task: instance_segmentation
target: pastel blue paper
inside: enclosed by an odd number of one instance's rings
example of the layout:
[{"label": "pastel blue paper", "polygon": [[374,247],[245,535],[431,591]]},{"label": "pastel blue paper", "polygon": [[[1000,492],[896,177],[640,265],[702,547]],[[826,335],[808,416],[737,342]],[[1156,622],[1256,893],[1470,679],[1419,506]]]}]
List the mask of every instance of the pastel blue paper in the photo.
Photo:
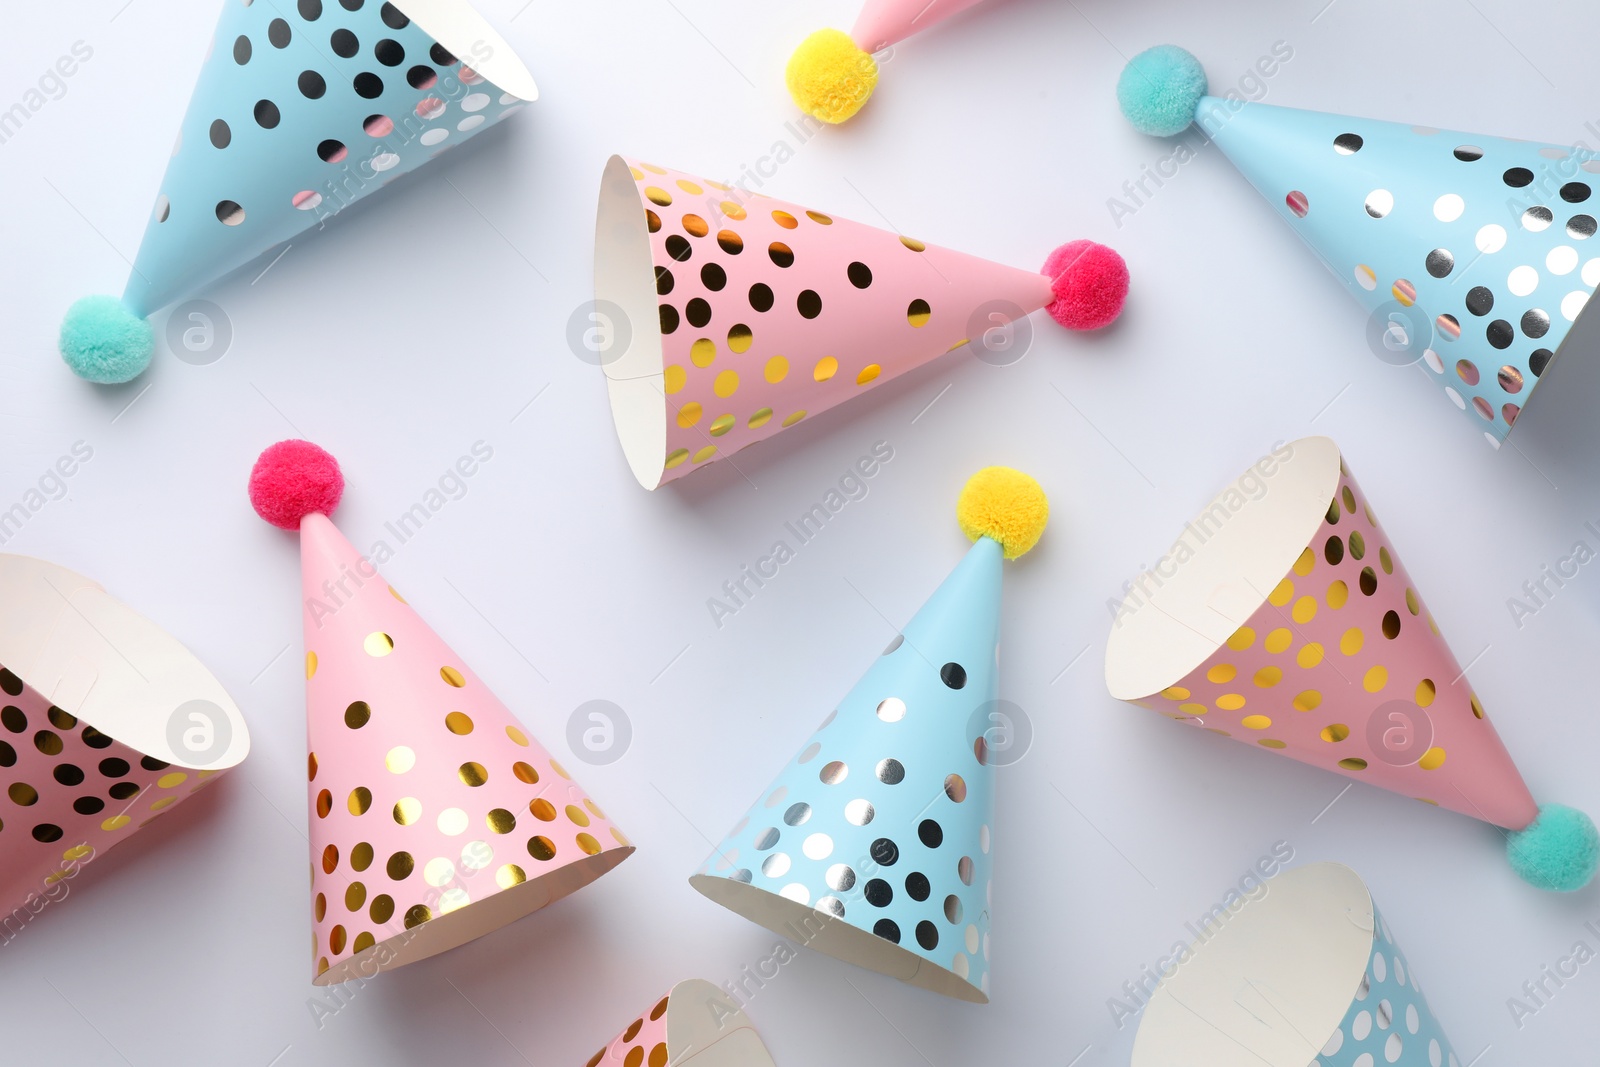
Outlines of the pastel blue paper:
[{"label": "pastel blue paper", "polygon": [[[451,147],[488,128],[522,103],[476,74],[464,75],[461,61],[482,62],[486,56],[432,56],[435,40],[390,4],[367,0],[352,12],[339,0],[312,3],[223,1],[223,11],[124,295],[124,303],[142,317],[271,251]],[[360,48],[351,59],[340,58],[331,45],[335,30],[353,32]],[[432,88],[414,89],[408,81],[409,70],[426,64],[438,77]],[[369,99],[357,94],[354,80],[365,73],[381,79],[382,95]],[[381,40],[397,44],[405,56],[396,66],[379,61],[374,50]],[[317,152],[323,141],[339,141],[348,147],[343,162],[325,162]],[[265,129],[254,116],[261,101],[270,101],[281,117],[275,128]],[[298,86],[307,71],[322,79],[326,89],[319,99],[309,99]],[[394,129],[383,137],[370,136],[363,127],[369,116],[388,116]],[[240,225],[220,222],[217,208],[224,200],[240,205],[244,214]],[[210,131],[218,120],[227,124],[230,138],[226,148],[215,148]],[[274,22],[287,25],[290,39],[284,48],[272,44]],[[444,107],[419,118],[418,105],[430,97]],[[248,41],[249,61],[239,64],[240,39]],[[321,8],[314,22],[301,13]],[[398,52],[385,44],[385,57],[392,60]]]},{"label": "pastel blue paper", "polygon": [[[997,542],[981,537],[942,585],[718,848],[700,873],[730,877],[798,901],[871,935],[885,921],[897,926],[900,946],[987,993],[994,769],[978,758],[987,705],[995,700],[1003,553]],[[876,813],[867,825],[854,825],[846,815],[851,801],[869,802]],[[874,772],[883,760],[897,760],[904,770],[904,780],[888,785]],[[965,669],[966,685],[954,690],[941,681],[941,670],[951,662]],[[886,882],[893,897],[883,907],[869,902],[866,888],[875,880]],[[885,722],[878,705],[892,697],[905,703],[903,719]],[[927,899],[918,902],[906,886],[913,872],[927,877]],[[940,827],[942,842],[930,848],[918,831],[927,820]],[[849,769],[842,781],[829,786],[821,776],[837,761]],[[951,774],[960,776],[966,799],[956,802],[959,788],[946,789]],[[826,854],[808,844],[817,833],[832,843]],[[855,877],[847,890],[835,869],[845,864]],[[897,855],[890,865],[886,849],[874,842],[891,841]],[[935,935],[926,947],[918,941],[918,930]],[[799,805],[809,805],[809,816],[797,822]]]},{"label": "pastel blue paper", "polygon": [[[1368,340],[1377,344],[1393,313],[1416,345],[1392,360],[1406,361],[1423,352],[1431,376],[1497,447],[1600,280],[1600,240],[1593,237],[1600,208],[1600,158],[1594,152],[1206,97],[1198,109],[1197,122],[1377,320]],[[1524,297],[1511,292],[1511,273],[1520,266],[1536,272],[1537,286]],[[1493,295],[1493,309],[1480,316],[1468,308],[1468,293],[1481,285]],[[1450,253],[1454,266],[1444,278],[1429,273],[1429,256],[1438,249]],[[1479,233],[1491,225],[1504,230],[1503,248],[1480,252]],[[1548,332],[1535,337],[1523,326],[1523,315],[1541,310],[1548,319]],[[1367,211],[1368,196],[1380,191],[1392,197],[1392,206],[1380,219]],[[1532,184],[1514,188],[1504,176],[1515,167],[1533,172]],[[1415,305],[1407,309],[1395,296],[1397,281],[1415,287]],[[1286,199],[1295,192],[1305,195],[1309,211],[1299,218]],[[1451,316],[1460,326],[1460,337],[1452,340],[1440,317]],[[1503,350],[1489,341],[1490,329],[1511,340]],[[1457,218],[1453,201],[1438,202],[1451,194],[1465,203]],[[1531,210],[1552,220],[1540,230]],[[1358,269],[1364,265],[1374,273],[1364,285]]]},{"label": "pastel blue paper", "polygon": [[1349,1009],[1336,1032],[1329,1039],[1314,1062],[1322,1067],[1462,1067],[1417,986],[1416,979],[1380,914],[1374,906],[1374,943],[1369,965]]}]

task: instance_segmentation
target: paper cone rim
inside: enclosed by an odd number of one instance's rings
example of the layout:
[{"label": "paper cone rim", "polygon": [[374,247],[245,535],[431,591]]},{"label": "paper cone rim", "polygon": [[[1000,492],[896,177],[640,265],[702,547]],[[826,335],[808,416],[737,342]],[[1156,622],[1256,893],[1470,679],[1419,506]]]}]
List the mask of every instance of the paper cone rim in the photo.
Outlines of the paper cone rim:
[{"label": "paper cone rim", "polygon": [[664,376],[665,362],[655,278],[655,267],[646,218],[629,162],[619,154],[609,157],[602,176],[596,219],[594,282],[597,315],[609,304],[621,309],[630,339],[622,355],[603,365],[614,424],[631,472],[644,488],[651,491],[661,486],[665,472],[667,432],[667,404]]},{"label": "paper cone rim", "polygon": [[1541,404],[1535,409],[1536,399],[1546,391],[1540,388],[1552,373],[1559,374],[1564,359],[1569,363],[1581,358],[1579,352],[1587,345],[1592,353],[1600,344],[1600,313],[1594,310],[1600,303],[1600,292],[1596,292],[1585,304],[1561,341],[1541,376],[1537,379],[1519,413],[1516,420],[1506,431],[1506,441],[1528,417],[1530,409],[1541,410],[1545,405]]},{"label": "paper cone rim", "polygon": [[[725,1063],[732,1067],[775,1067],[770,1052],[746,1013],[726,992],[707,980],[691,977],[675,984],[668,993],[666,1037],[669,1053],[674,1055],[674,1062],[707,1063],[707,1067]],[[746,1053],[739,1037],[745,1033],[760,1046],[762,1057],[759,1061],[730,1059]],[[717,1015],[712,1005],[720,1005],[731,1012]],[[689,1011],[675,1010],[687,1007]]]},{"label": "paper cone rim", "polygon": [[[1128,618],[1114,621],[1105,656],[1105,681],[1113,698],[1135,702],[1167,689],[1206,662],[1263,604],[1313,540],[1337,491],[1343,460],[1338,444],[1326,436],[1310,436],[1288,443],[1289,456],[1275,481],[1268,475],[1264,493],[1233,513],[1225,503],[1268,457],[1263,457],[1215,495],[1185,527],[1173,548],[1194,540],[1193,530],[1205,530],[1219,506],[1232,515],[1227,525],[1214,532],[1151,596],[1142,595]],[[1174,624],[1160,641],[1170,645],[1175,634],[1184,646],[1175,650],[1154,650],[1146,631],[1167,622]],[[1148,588],[1149,571],[1142,571],[1129,584],[1133,589]],[[1203,618],[1213,627],[1203,632],[1190,623]],[[1286,475],[1288,463],[1305,462],[1293,475]],[[1225,606],[1212,602],[1223,590],[1229,595]],[[1200,552],[1208,549],[1207,563],[1202,565]],[[1296,484],[1281,481],[1286,476],[1300,480]]]},{"label": "paper cone rim", "polygon": [[[414,928],[401,931],[333,965],[313,978],[313,986],[335,985],[358,978],[370,979],[379,972],[391,970],[430,958],[497,931],[552,904],[595,881],[612,870],[634,853],[635,846],[619,846],[571,863],[452,911],[435,917]],[[381,955],[391,956],[386,960],[377,959]]]},{"label": "paper cone rim", "polygon": [[[696,874],[689,879],[692,886],[705,897],[750,921],[784,937],[836,959],[954,999],[977,1004],[989,1004],[989,996],[966,979],[920,955],[835,916],[795,902],[763,888],[718,875]],[[810,937],[796,936],[811,924],[820,924],[818,933]]]},{"label": "paper cone rim", "polygon": [[[1189,947],[1193,957],[1175,967],[1147,1001],[1134,1042],[1129,1067],[1152,1067],[1173,1062],[1174,1042],[1192,1017],[1197,1017],[1230,1042],[1238,1043],[1195,1002],[1207,991],[1175,988],[1208,981],[1228,983],[1227,993],[1219,998],[1246,1015],[1252,1015],[1244,997],[1249,996],[1277,996],[1267,1003],[1276,1020],[1286,1021],[1299,1040],[1318,1042],[1315,1049],[1304,1055],[1299,1048],[1270,1060],[1257,1048],[1246,1048],[1263,1067],[1295,1067],[1318,1061],[1323,1042],[1339,1028],[1355,1000],[1379,935],[1375,903],[1364,880],[1351,867],[1335,862],[1319,862],[1291,868],[1262,883],[1264,894],[1231,913],[1207,940],[1198,940]],[[1340,973],[1325,982],[1326,1005],[1296,1006],[1299,1015],[1292,1019],[1285,1013],[1287,990],[1283,982],[1270,982],[1271,969],[1257,965],[1251,973],[1262,977],[1233,983],[1225,959],[1220,974],[1212,978],[1204,968],[1217,966],[1219,944],[1235,945],[1263,915],[1262,907],[1275,900],[1282,902],[1286,893],[1300,907],[1303,917],[1318,921],[1320,935],[1332,930],[1327,943],[1329,956],[1342,957],[1318,964],[1299,958],[1274,962],[1298,979],[1314,966],[1338,967]],[[1346,926],[1362,934],[1345,945],[1332,942],[1346,931],[1339,913],[1305,915],[1307,909],[1318,907],[1319,883],[1344,897]],[[1270,951],[1279,939],[1255,934],[1259,951]],[[1192,1061],[1199,1067],[1232,1061],[1208,1054]],[[1181,1025],[1168,1032],[1163,1019],[1170,1009]],[[1362,927],[1352,910],[1363,912],[1371,925]],[[1147,1048],[1156,1041],[1166,1041],[1151,1053]],[[1251,1016],[1254,1026],[1261,1027],[1260,1014]]]},{"label": "paper cone rim", "polygon": [[[453,55],[501,90],[529,102],[539,99],[538,87],[531,73],[511,46],[467,0],[390,0],[402,13]],[[482,49],[487,49],[487,56],[479,56]]]},{"label": "paper cone rim", "polygon": [[[0,552],[0,593],[8,601],[0,619],[0,664],[72,717],[142,754],[184,770],[221,772],[238,765],[249,755],[250,739],[246,720],[221,683],[189,649],[161,627],[111,595],[97,581],[48,560]],[[227,749],[217,757],[201,764],[185,758],[167,735],[168,722],[185,702],[203,699],[224,715],[231,732]],[[64,605],[59,624],[46,629],[38,625],[37,614]],[[49,679],[48,691],[39,684]]]}]

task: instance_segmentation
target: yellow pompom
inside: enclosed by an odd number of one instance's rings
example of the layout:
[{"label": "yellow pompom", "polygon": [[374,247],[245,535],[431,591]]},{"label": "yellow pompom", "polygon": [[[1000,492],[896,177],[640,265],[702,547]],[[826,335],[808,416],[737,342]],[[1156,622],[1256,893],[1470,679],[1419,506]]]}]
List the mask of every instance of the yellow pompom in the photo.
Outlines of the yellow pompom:
[{"label": "yellow pompom", "polygon": [[1008,467],[988,467],[975,474],[967,483],[958,500],[957,513],[961,529],[972,541],[985,535],[1001,545],[1006,559],[1016,559],[1034,547],[1044,531],[1049,517],[1048,500],[1040,484],[1029,475]]},{"label": "yellow pompom", "polygon": [[793,53],[786,70],[787,86],[796,104],[806,113],[831,124],[842,123],[857,113],[870,97],[877,83],[878,67],[872,56],[858,47],[847,33],[827,28],[812,34]]}]

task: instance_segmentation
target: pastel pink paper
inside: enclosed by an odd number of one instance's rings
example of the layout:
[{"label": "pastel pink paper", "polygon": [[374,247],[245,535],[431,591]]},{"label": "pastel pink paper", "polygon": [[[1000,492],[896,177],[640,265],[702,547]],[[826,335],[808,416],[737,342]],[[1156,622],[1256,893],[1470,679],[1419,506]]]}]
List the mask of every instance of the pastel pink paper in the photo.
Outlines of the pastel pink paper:
[{"label": "pastel pink paper", "polygon": [[[1354,480],[1343,468],[1339,498],[1308,548],[1314,563],[1306,575],[1290,572],[1284,580],[1293,590],[1285,600],[1281,584],[1245,624],[1253,635],[1248,647],[1237,651],[1227,645],[1171,688],[1138,701],[1171,717],[1258,746],[1269,739],[1287,745],[1273,750],[1307,763],[1511,829],[1523,829],[1537,816],[1537,806],[1489,720],[1474,713],[1480,707],[1447,643],[1439,635],[1410,578]],[[1425,711],[1433,726],[1432,746],[1445,750],[1444,763],[1435,769],[1386,762],[1368,741],[1368,723],[1387,702],[1402,698],[1415,706],[1417,687],[1425,678],[1433,681],[1437,695]],[[1360,628],[1365,640],[1354,656],[1341,653],[1341,639],[1350,628]],[[1281,628],[1292,634],[1292,645],[1280,653],[1266,651],[1267,636]],[[1302,649],[1313,642],[1325,649],[1321,663],[1307,669],[1297,663]],[[1327,590],[1335,580],[1346,582],[1349,598],[1341,609],[1331,608]],[[1368,692],[1363,681],[1374,666],[1387,668],[1387,684],[1376,693]],[[1317,612],[1309,621],[1295,622],[1292,613],[1302,597],[1315,597]],[[1322,696],[1317,708],[1302,713],[1291,706],[1297,694],[1314,690]],[[1320,731],[1334,724],[1347,726],[1350,736],[1336,744],[1322,740]],[[1397,613],[1401,630],[1393,640],[1384,637],[1381,621],[1389,610]],[[1261,670],[1282,670],[1282,681],[1265,689],[1253,681]],[[1329,564],[1326,548],[1330,537],[1341,538],[1342,560]],[[1213,683],[1207,673],[1224,665],[1237,669],[1233,679]],[[1377,584],[1371,597],[1360,591],[1363,568],[1370,568]],[[1352,557],[1350,533],[1359,532],[1366,545],[1361,559]],[[1250,729],[1242,721],[1257,714],[1271,718],[1270,728]],[[1218,707],[1219,697],[1244,697],[1244,707],[1228,710]],[[1366,769],[1345,769],[1338,763],[1347,757],[1367,760]],[[1408,608],[1406,590],[1412,590],[1417,614]],[[1381,563],[1385,549],[1392,564],[1392,575]],[[1342,495],[1348,491],[1357,507],[1348,509]]]},{"label": "pastel pink paper", "polygon": [[[472,671],[387,584],[324,515],[312,514],[301,525],[305,644],[317,661],[307,680],[309,840],[311,844],[315,974],[354,956],[357,937],[369,933],[378,945],[407,931],[410,909],[424,906],[433,918],[505,891],[499,881],[514,864],[529,882],[600,853],[631,848],[626,839]],[[396,822],[394,807],[407,797],[420,803],[420,817],[408,826]],[[410,750],[415,765],[401,774],[388,770],[386,757],[401,746]],[[454,872],[442,885],[429,885],[424,876],[430,862],[448,860]],[[388,634],[394,649],[385,656],[370,656],[363,644],[372,633]],[[467,813],[466,830],[452,834],[439,824],[440,815],[453,808]],[[412,871],[400,880],[390,877],[386,864],[398,852],[411,855]],[[347,709],[358,700],[367,703],[371,717],[357,729],[347,725]],[[508,833],[495,832],[487,815],[496,809],[512,814],[516,826]],[[463,712],[472,722],[470,733],[454,734],[445,724],[450,712]],[[371,790],[370,808],[353,815],[349,797],[358,786]],[[470,761],[487,771],[485,784],[470,787],[460,771]],[[536,835],[554,844],[554,857],[540,861],[528,847]],[[352,868],[357,843],[370,844],[374,857],[363,871]],[[373,914],[373,902],[382,894],[394,901],[386,922]],[[459,673],[460,687],[445,680],[443,667]]]},{"label": "pastel pink paper", "polygon": [[978,3],[981,0],[865,0],[851,37],[866,52],[874,52],[905,39]]},{"label": "pastel pink paper", "polygon": [[[670,1061],[667,1043],[668,1009],[670,998],[670,990],[668,995],[660,999],[647,1014],[638,1018],[609,1045],[596,1054],[587,1062],[586,1067],[660,1067]],[[642,1050],[636,1063],[628,1064],[628,1055],[635,1050]]]},{"label": "pastel pink paper", "polygon": [[[25,681],[20,694],[0,694],[6,726],[0,730],[0,882],[0,904],[11,917],[2,923],[7,936],[15,936],[18,926],[70,892],[69,883],[96,858],[218,776],[222,772],[183,770],[152,759],[147,767],[144,754],[93,729],[91,725],[58,708]],[[72,805],[81,798],[96,798],[105,804],[100,811],[80,815]],[[124,799],[113,799],[108,791],[120,782],[138,786],[138,793]],[[76,786],[62,785],[56,774],[72,779],[70,767],[82,772],[84,780]],[[104,772],[121,768],[109,761],[120,761],[130,769],[121,775]],[[38,794],[35,803],[22,804],[30,789]],[[52,835],[51,827],[61,832],[55,840],[38,840]],[[60,742],[60,753],[47,753]]]},{"label": "pastel pink paper", "polygon": [[[780,432],[797,411],[807,419],[926,363],[969,340],[977,310],[987,302],[1004,301],[1025,316],[1056,299],[1046,276],[932,246],[916,252],[893,233],[828,215],[826,224],[797,204],[723,188],[702,178],[631,160],[642,203],[662,223],[650,237],[654,264],[671,275],[671,291],[658,299],[678,316],[677,329],[662,338],[669,404],[664,483]],[[770,286],[776,299],[770,311],[756,312],[748,293],[757,282]],[[697,297],[710,305],[711,318],[703,329],[691,325],[685,308]],[[822,313],[809,320],[798,311],[798,297],[807,289],[821,296]],[[728,280],[720,292],[705,287],[700,270],[711,262],[724,269]],[[753,334],[750,349],[736,354],[729,346],[730,327],[747,325]],[[928,302],[932,316],[921,328],[910,325],[907,312],[914,299]],[[716,345],[710,366],[697,367],[690,352],[702,337]],[[729,256],[719,246],[718,233],[729,229],[743,241],[743,252]],[[856,288],[847,272],[856,261],[867,265],[873,278],[867,289]],[[726,398],[716,395],[718,376],[731,369],[739,377],[736,391]],[[692,252],[687,262],[673,259],[666,246],[673,235],[686,239]],[[768,250],[775,241],[793,249],[793,266],[777,267]],[[767,362],[777,355],[788,360],[787,375],[779,382],[767,381]],[[825,357],[837,360],[837,371],[825,382],[816,381],[817,366]],[[691,213],[704,222],[707,236],[697,237],[683,223]],[[751,416],[770,407],[773,416],[761,426],[751,427]],[[713,435],[716,419],[732,414],[732,429]],[[792,230],[779,223],[773,212],[785,212],[797,222]],[[874,379],[858,384],[862,372],[872,365],[881,368]],[[674,376],[681,372],[685,385],[673,391]],[[977,325],[989,329],[994,321],[985,315]]]}]

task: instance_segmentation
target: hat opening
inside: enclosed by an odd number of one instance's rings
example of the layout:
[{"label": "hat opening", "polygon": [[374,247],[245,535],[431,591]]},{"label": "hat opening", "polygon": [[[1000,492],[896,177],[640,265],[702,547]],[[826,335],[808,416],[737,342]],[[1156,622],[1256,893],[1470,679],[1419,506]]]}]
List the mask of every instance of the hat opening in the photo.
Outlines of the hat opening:
[{"label": "hat opening", "polygon": [[620,353],[607,351],[603,363],[614,422],[629,466],[639,483],[651,491],[660,485],[665,471],[667,423],[663,349],[654,265],[646,216],[629,163],[620,156],[611,156],[604,171],[597,214],[595,253],[595,316],[612,315],[620,308],[621,322],[610,323],[612,343],[625,345]]},{"label": "hat opening", "polygon": [[1312,540],[1325,517],[1341,476],[1341,457],[1337,445],[1327,437],[1312,437],[1277,446],[1257,461],[1188,523],[1169,551],[1128,583],[1107,644],[1106,685],[1115,698],[1130,701],[1146,698],[1170,686],[1207,661],[1266,600]]},{"label": "hat opening", "polygon": [[503,91],[529,102],[538,99],[538,89],[533,77],[509,43],[466,0],[393,0],[394,6],[453,55]]},{"label": "hat opening", "polygon": [[774,1067],[774,1062],[749,1020],[728,995],[707,981],[694,979],[678,983],[668,996],[667,1044],[672,1063],[692,1062],[695,1067]]},{"label": "hat opening", "polygon": [[841,917],[796,902],[775,893],[729,877],[699,873],[690,879],[691,885],[709,899],[755,923],[802,945],[847,963],[900,980],[913,986],[970,1003],[988,1003],[989,997],[970,981],[889,940],[853,925]]},{"label": "hat opening", "polygon": [[246,721],[218,679],[178,640],[116,599],[91,579],[48,561],[0,553],[0,640],[0,665],[66,714],[144,755],[184,770],[223,771],[243,761],[251,748]]},{"label": "hat opening", "polygon": [[1131,1057],[1131,1067],[1160,1067],[1180,1063],[1190,1067],[1235,1067],[1244,1061],[1264,1067],[1300,1067],[1317,1062],[1327,1040],[1339,1029],[1359,990],[1372,953],[1376,923],[1371,898],[1361,878],[1342,864],[1322,863],[1293,869],[1257,885],[1249,896],[1231,895],[1232,906],[1217,905],[1196,942],[1160,975],[1161,981],[1145,1008]]},{"label": "hat opening", "polygon": [[327,968],[313,979],[313,985],[327,986],[374,975],[432,957],[494,932],[590,884],[619,865],[634,852],[633,846],[620,846],[571,863],[428,920],[384,939]]}]

